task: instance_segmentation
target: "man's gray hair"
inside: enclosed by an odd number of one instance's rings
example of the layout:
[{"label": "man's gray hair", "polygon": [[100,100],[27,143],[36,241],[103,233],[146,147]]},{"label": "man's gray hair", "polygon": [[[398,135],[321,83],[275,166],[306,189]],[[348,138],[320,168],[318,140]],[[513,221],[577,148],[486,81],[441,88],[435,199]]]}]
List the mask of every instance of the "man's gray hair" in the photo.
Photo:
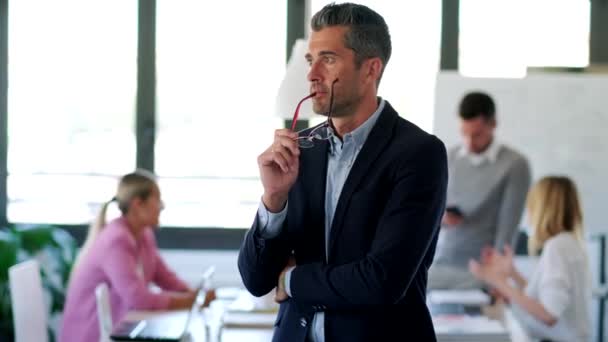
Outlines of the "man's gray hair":
[{"label": "man's gray hair", "polygon": [[363,61],[369,58],[376,57],[380,58],[383,64],[381,72],[380,79],[391,55],[391,40],[388,27],[383,17],[371,9],[363,5],[351,3],[343,3],[339,4],[331,3],[324,7],[311,18],[311,29],[316,32],[326,27],[337,26],[346,26],[350,28],[345,35],[345,45],[354,51],[355,55],[355,63],[359,67]]}]

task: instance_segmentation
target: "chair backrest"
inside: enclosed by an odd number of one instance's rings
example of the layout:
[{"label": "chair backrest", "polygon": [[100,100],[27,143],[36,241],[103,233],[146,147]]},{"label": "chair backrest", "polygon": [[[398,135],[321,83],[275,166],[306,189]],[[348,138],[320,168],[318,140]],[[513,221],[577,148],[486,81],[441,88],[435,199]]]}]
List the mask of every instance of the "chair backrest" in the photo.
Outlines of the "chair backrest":
[{"label": "chair backrest", "polygon": [[100,334],[100,342],[110,341],[110,336],[112,329],[111,304],[110,304],[108,287],[106,283],[102,283],[97,286],[95,291],[97,307],[97,312],[99,324]]},{"label": "chair backrest", "polygon": [[9,268],[9,278],[14,325],[16,342],[26,342],[33,341],[48,342],[47,317],[47,308],[45,303],[39,265],[36,260],[29,260],[13,266]]}]

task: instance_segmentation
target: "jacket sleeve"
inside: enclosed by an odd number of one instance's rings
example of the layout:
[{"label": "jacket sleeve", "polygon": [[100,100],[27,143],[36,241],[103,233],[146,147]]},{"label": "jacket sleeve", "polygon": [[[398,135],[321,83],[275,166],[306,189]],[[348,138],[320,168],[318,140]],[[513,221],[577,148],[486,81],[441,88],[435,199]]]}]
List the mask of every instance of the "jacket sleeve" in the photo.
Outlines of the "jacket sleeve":
[{"label": "jacket sleeve", "polygon": [[325,309],[345,309],[371,305],[383,305],[395,303],[405,295],[438,232],[442,214],[444,209],[447,183],[447,161],[445,148],[442,142],[434,137],[424,142],[409,157],[405,157],[396,164],[394,187],[383,210],[368,254],[362,259],[342,265],[315,263],[299,265],[293,270],[290,281],[292,298],[297,301],[321,306]]},{"label": "jacket sleeve", "polygon": [[255,296],[262,296],[270,292],[277,284],[279,275],[287,263],[291,249],[289,245],[285,228],[287,221],[283,222],[283,227],[278,235],[272,238],[266,239],[261,236],[261,229],[258,214],[252,227],[246,234],[240,249],[238,259],[238,266],[241,277],[245,286],[249,292]]}]

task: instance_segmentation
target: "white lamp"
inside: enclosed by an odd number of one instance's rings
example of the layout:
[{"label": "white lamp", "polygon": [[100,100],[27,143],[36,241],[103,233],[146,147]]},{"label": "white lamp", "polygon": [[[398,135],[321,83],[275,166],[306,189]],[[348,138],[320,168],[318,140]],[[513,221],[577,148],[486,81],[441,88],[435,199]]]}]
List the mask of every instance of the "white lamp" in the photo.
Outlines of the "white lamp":
[{"label": "white lamp", "polygon": [[[275,108],[277,116],[287,119],[292,119],[296,107],[299,101],[310,94],[310,87],[306,77],[309,69],[308,64],[304,57],[307,51],[307,41],[303,39],[297,39],[293,46],[291,55],[287,65],[285,75],[282,81],[277,95]],[[313,113],[311,99],[302,103],[299,114],[298,119],[308,119]]]}]

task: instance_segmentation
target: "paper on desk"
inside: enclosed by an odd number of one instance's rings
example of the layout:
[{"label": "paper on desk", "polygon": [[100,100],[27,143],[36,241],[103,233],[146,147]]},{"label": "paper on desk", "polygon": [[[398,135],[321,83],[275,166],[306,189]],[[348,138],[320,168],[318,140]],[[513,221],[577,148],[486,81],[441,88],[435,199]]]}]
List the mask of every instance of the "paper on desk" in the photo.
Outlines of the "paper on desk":
[{"label": "paper on desk", "polygon": [[486,305],[490,304],[490,298],[487,294],[480,290],[476,289],[469,290],[434,290],[429,293],[429,301],[434,304],[444,304],[448,303],[470,305]]},{"label": "paper on desk", "polygon": [[437,334],[504,334],[507,332],[504,326],[499,321],[490,319],[484,316],[449,315],[442,316],[433,317],[433,324]]},{"label": "paper on desk", "polygon": [[273,328],[276,319],[277,313],[275,312],[270,313],[250,312],[240,312],[226,311],[222,317],[222,323],[224,327],[239,328]]},{"label": "paper on desk", "polygon": [[254,312],[263,312],[276,313],[278,310],[278,304],[272,301],[272,296],[269,297],[271,301],[266,298],[266,296],[258,298],[255,297],[246,291],[241,291],[235,300],[227,306],[227,311]]},{"label": "paper on desk", "polygon": [[433,323],[438,341],[443,342],[503,342],[510,341],[510,337],[508,332],[499,321],[492,320],[482,316],[468,316],[464,315],[454,316],[445,316],[433,317]]}]

